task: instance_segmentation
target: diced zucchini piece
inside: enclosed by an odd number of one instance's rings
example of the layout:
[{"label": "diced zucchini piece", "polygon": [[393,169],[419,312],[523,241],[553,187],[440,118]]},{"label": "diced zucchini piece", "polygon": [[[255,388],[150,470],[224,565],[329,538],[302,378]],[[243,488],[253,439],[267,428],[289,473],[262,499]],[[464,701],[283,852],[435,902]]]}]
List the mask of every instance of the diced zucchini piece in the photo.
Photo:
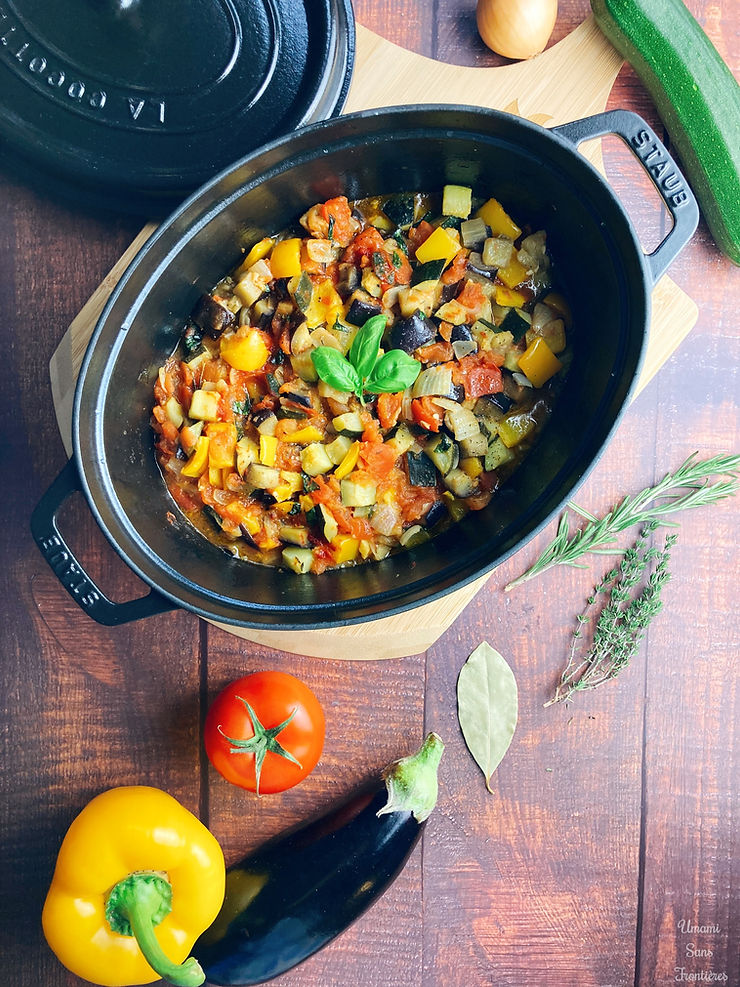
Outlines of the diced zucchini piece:
[{"label": "diced zucchini piece", "polygon": [[412,274],[411,283],[412,286],[422,284],[426,282],[437,282],[441,276],[446,262],[442,259],[438,259],[429,261],[416,267]]},{"label": "diced zucchini piece", "polygon": [[406,548],[412,548],[429,540],[430,536],[427,530],[422,526],[417,524],[405,530],[400,537],[399,541],[402,546]]},{"label": "diced zucchini piece", "polygon": [[341,481],[341,498],[343,506],[352,507],[363,507],[370,506],[376,503],[377,495],[377,486],[369,477],[356,477],[356,473],[349,476]]},{"label": "diced zucchini piece", "polygon": [[455,185],[445,185],[443,189],[443,196],[442,211],[444,216],[452,216],[467,219],[470,214],[472,206],[472,188]]},{"label": "diced zucchini piece", "polygon": [[504,444],[500,438],[495,436],[489,444],[485,457],[484,467],[486,471],[494,470],[513,459],[514,455]]},{"label": "diced zucchini piece", "polygon": [[354,441],[348,436],[343,434],[338,436],[334,441],[326,445],[326,452],[332,462],[338,466],[347,454]]},{"label": "diced zucchini piece", "polygon": [[462,469],[457,468],[450,471],[444,478],[445,486],[458,498],[466,498],[473,495],[477,491],[477,486],[474,480]]},{"label": "diced zucchini piece", "polygon": [[391,549],[389,545],[379,542],[372,546],[371,545],[371,550],[373,557],[377,562],[389,556],[390,555]]},{"label": "diced zucchini piece", "polygon": [[206,421],[216,421],[218,417],[218,412],[220,400],[220,393],[216,391],[209,391],[202,389],[194,391],[188,414],[190,418]]},{"label": "diced zucchini piece", "polygon": [[338,416],[333,419],[332,424],[335,430],[338,434],[347,435],[354,437],[361,434],[364,430],[359,414],[355,412],[349,412]]},{"label": "diced zucchini piece", "polygon": [[500,329],[501,332],[510,332],[515,343],[519,342],[521,338],[525,335],[531,324],[531,318],[527,318],[525,313],[515,309],[511,309],[507,314],[502,323]]},{"label": "diced zucchini piece", "polygon": [[281,525],[278,533],[281,540],[305,548],[309,546],[309,531],[304,527],[300,527],[288,525]]},{"label": "diced zucchini piece", "polygon": [[327,453],[326,446],[320,443],[313,443],[303,448],[301,455],[301,463],[303,471],[310,476],[314,476],[325,473],[334,468],[334,464]]},{"label": "diced zucchini piece", "polygon": [[245,476],[250,465],[258,460],[259,456],[259,449],[253,439],[245,436],[236,443],[236,467],[240,475]]},{"label": "diced zucchini piece", "polygon": [[443,432],[428,441],[423,450],[443,476],[456,467],[459,461],[459,447]]},{"label": "diced zucchini piece", "polygon": [[277,487],[280,482],[280,474],[278,469],[269,467],[253,462],[248,469],[246,477],[247,482],[256,488],[269,490]]},{"label": "diced zucchini piece", "polygon": [[282,550],[282,558],[285,565],[294,572],[298,574],[304,574],[310,572],[311,567],[313,560],[313,553],[310,549],[290,546]]}]

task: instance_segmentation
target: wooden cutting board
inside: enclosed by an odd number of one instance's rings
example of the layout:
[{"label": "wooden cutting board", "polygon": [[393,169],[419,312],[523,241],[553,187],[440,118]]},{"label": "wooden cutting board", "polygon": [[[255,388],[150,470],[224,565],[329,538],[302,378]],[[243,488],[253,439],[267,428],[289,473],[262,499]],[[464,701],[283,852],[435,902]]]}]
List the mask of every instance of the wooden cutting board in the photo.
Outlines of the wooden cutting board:
[{"label": "wooden cutting board", "polygon": [[[355,69],[345,112],[393,105],[421,103],[468,104],[510,112],[545,126],[554,126],[602,111],[623,61],[589,18],[561,42],[529,61],[493,68],[473,68],[443,64],[405,50],[358,25]],[[273,631],[217,625],[242,638],[294,653],[323,657],[375,659],[405,656],[426,651],[458,616],[487,580],[488,575],[434,602],[407,611],[403,614],[325,631]],[[71,428],[74,388],[86,347],[110,293],[132,259],[157,226],[149,224],[138,235],[71,324],[49,362],[53,400],[62,439],[68,454],[72,455]],[[698,314],[695,303],[665,275],[654,288],[649,343],[637,392],[643,388],[693,328]],[[582,146],[582,152],[604,172],[599,141]]]}]

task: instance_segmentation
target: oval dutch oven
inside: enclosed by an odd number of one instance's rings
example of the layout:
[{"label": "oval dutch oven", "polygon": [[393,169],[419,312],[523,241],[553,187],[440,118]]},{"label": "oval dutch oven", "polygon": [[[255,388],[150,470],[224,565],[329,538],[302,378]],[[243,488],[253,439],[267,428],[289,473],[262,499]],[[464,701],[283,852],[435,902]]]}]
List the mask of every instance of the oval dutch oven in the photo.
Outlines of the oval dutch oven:
[{"label": "oval dutch oven", "polygon": [[[241,160],[198,191],[158,229],[129,267],[108,302],[87,351],[76,391],[73,427],[75,456],[36,508],[32,522],[34,537],[66,589],[93,619],[113,625],[179,606],[227,624],[288,629],[336,626],[396,613],[448,593],[493,568],[538,532],[573,493],[605,447],[636,383],[647,335],[652,287],[693,233],[699,218],[695,200],[663,145],[640,117],[619,109],[549,130],[506,114],[463,107],[429,106],[364,112],[308,127]],[[304,576],[233,559],[197,533],[175,507],[158,472],[149,423],[153,385],[161,362],[174,348],[196,299],[238,263],[244,247],[293,223],[311,204],[343,193],[352,198],[399,191],[440,189],[446,183],[470,185],[478,196],[494,196],[535,229],[545,228],[560,283],[574,310],[574,363],[556,409],[538,444],[484,511],[473,513],[429,543],[377,563]],[[581,141],[609,133],[618,134],[635,153],[656,185],[675,223],[654,253],[645,256],[621,204],[602,177],[576,150]],[[57,530],[56,515],[63,500],[79,487],[115,550],[153,590],[143,599],[114,605],[89,579]],[[652,175],[646,158],[666,164]]]}]

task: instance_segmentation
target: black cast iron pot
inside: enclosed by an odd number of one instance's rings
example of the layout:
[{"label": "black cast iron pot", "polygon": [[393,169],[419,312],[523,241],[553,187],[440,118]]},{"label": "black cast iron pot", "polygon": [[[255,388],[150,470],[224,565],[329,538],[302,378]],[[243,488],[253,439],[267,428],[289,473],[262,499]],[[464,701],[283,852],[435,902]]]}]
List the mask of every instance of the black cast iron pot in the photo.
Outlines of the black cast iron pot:
[{"label": "black cast iron pot", "polygon": [[[112,625],[179,606],[225,623],[288,629],[334,626],[398,612],[447,593],[493,568],[532,537],[573,493],[605,447],[635,384],[646,340],[652,286],[695,230],[699,213],[689,188],[660,141],[639,116],[618,110],[549,130],[506,114],[461,107],[428,106],[364,112],[306,128],[240,161],[197,192],[156,231],[125,273],[101,316],[82,368],[76,394],[73,427],[75,456],[38,505],[31,524],[35,539],[65,588],[95,620]],[[196,299],[238,263],[242,248],[293,223],[312,204],[342,193],[352,198],[404,190],[439,190],[446,183],[470,185],[476,194],[499,198],[517,219],[546,230],[559,281],[574,310],[574,363],[560,401],[538,445],[484,511],[473,513],[431,542],[378,563],[305,576],[234,560],[198,534],[179,514],[157,469],[149,423],[156,369],[175,346]],[[652,255],[645,256],[622,206],[601,176],[576,150],[581,141],[610,132],[622,137],[650,174],[674,219],[673,229]],[[98,522],[118,553],[154,590],[144,599],[114,605],[89,579],[61,536],[54,519],[63,499],[81,485]]]}]

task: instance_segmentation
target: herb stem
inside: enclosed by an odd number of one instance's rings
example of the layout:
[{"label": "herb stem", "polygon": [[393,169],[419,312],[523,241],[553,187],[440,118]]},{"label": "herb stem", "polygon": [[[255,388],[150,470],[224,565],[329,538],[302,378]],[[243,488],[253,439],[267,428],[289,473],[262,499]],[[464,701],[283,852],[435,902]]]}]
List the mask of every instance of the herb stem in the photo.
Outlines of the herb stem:
[{"label": "herb stem", "polygon": [[[584,568],[577,560],[586,553],[603,554],[619,553],[615,543],[618,534],[636,525],[674,526],[673,522],[665,520],[671,514],[698,507],[709,505],[736,494],[740,488],[740,455],[719,455],[700,462],[693,453],[674,473],[669,473],[658,483],[633,496],[627,496],[601,519],[572,503],[568,505],[571,510],[586,520],[586,524],[571,536],[568,511],[561,516],[555,537],[529,569],[504,587],[506,592],[557,565],[562,564]],[[722,476],[729,478],[709,483],[709,477]]]}]

